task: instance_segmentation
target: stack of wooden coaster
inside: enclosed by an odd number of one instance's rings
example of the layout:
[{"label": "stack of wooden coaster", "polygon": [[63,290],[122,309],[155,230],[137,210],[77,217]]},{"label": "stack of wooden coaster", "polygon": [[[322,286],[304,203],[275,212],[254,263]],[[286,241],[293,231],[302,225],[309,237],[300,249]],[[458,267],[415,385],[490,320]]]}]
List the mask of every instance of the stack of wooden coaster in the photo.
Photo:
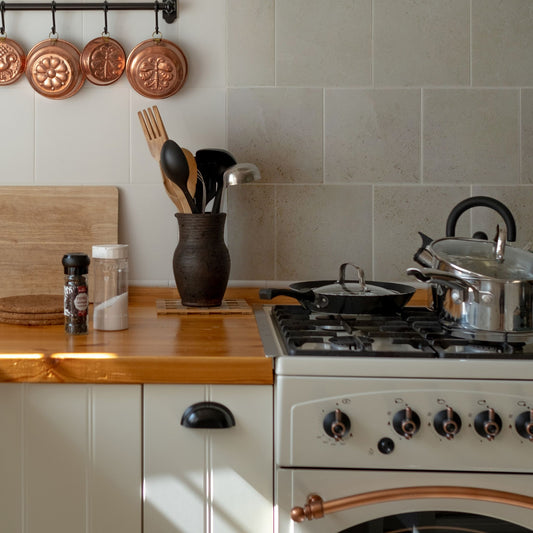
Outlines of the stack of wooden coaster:
[{"label": "stack of wooden coaster", "polygon": [[21,325],[58,325],[64,323],[63,304],[63,295],[23,295],[21,296],[12,296],[0,298],[0,322],[3,323]]}]

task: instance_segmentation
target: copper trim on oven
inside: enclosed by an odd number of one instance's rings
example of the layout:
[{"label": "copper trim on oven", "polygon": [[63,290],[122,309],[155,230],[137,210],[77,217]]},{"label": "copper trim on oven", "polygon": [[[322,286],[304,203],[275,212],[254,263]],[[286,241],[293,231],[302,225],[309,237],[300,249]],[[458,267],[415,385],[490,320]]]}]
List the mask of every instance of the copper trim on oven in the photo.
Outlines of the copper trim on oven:
[{"label": "copper trim on oven", "polygon": [[368,492],[331,500],[326,502],[317,494],[312,494],[308,497],[304,507],[294,507],[291,511],[291,519],[296,522],[321,518],[328,514],[346,510],[356,507],[368,505],[387,503],[394,501],[420,499],[462,499],[498,503],[526,508],[533,510],[533,498],[531,497],[504,491],[478,488],[447,486],[422,486],[418,487],[405,487]]}]

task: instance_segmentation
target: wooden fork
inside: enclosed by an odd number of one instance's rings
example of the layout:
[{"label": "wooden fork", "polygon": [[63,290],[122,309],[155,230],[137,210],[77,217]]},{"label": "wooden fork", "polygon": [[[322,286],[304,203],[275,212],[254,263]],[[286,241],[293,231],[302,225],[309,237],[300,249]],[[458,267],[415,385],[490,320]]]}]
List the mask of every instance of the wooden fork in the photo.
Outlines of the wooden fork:
[{"label": "wooden fork", "polygon": [[[160,164],[160,157],[161,149],[166,140],[168,140],[168,136],[159,112],[156,105],[152,109],[148,108],[138,112],[138,116],[152,157]],[[191,210],[181,189],[168,178],[160,167],[162,177],[166,192],[181,213],[191,213]]]}]

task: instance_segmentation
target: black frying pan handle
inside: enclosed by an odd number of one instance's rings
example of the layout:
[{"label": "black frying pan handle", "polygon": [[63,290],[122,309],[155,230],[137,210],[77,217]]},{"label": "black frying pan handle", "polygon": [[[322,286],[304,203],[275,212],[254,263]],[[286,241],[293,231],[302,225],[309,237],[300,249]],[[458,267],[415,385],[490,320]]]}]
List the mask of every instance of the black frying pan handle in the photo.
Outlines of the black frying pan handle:
[{"label": "black frying pan handle", "polygon": [[296,291],[291,289],[275,288],[264,288],[259,290],[259,296],[261,299],[270,300],[278,296],[287,296],[296,299],[300,301],[314,301],[315,296],[313,291]]},{"label": "black frying pan handle", "polygon": [[446,237],[455,237],[455,229],[458,218],[467,210],[473,207],[488,207],[498,212],[505,222],[507,229],[507,240],[513,243],[516,239],[516,226],[514,218],[510,210],[501,202],[493,198],[484,196],[474,196],[466,199],[462,201],[453,208],[447,220],[446,227]]}]

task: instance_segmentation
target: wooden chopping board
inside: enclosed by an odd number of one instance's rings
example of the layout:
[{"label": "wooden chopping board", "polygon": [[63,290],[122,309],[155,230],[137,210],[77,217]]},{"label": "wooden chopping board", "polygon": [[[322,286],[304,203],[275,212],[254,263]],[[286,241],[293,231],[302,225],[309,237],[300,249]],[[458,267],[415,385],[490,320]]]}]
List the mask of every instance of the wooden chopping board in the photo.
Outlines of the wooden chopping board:
[{"label": "wooden chopping board", "polygon": [[[112,244],[118,242],[118,188],[106,186],[16,186],[12,187],[0,187],[0,297],[31,294],[63,294],[63,267],[61,261],[64,254],[71,252],[83,252],[91,256],[92,244]],[[89,267],[89,289],[91,294],[93,268]]]}]

